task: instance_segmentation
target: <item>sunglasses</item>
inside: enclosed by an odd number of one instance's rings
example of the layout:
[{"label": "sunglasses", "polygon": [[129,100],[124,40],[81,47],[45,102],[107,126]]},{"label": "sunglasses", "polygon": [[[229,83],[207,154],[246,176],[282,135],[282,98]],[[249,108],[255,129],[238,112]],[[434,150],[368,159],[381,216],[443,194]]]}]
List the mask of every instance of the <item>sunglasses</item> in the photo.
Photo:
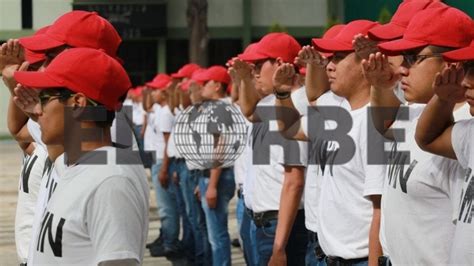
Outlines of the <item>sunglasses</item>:
[{"label": "sunglasses", "polygon": [[[55,99],[59,99],[59,100],[64,102],[65,101],[71,97],[72,97],[78,94],[69,91],[71,90],[63,89],[61,89],[57,90],[41,90],[38,96],[42,109],[46,104]],[[98,103],[88,98],[87,97],[88,102],[93,106],[96,107],[94,106],[100,105]]]},{"label": "sunglasses", "polygon": [[416,64],[420,64],[423,61],[428,58],[442,58],[442,54],[440,53],[435,53],[433,54],[422,55],[414,54],[402,54],[404,61],[410,67]]}]

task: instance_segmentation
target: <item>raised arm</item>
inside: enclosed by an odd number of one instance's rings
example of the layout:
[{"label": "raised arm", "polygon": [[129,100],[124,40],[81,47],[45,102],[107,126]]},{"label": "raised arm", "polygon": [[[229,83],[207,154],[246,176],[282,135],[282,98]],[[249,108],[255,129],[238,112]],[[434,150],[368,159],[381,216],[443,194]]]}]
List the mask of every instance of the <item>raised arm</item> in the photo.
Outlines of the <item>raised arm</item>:
[{"label": "raised arm", "polygon": [[254,77],[252,73],[253,70],[251,65],[239,59],[236,59],[233,66],[235,70],[237,75],[241,80],[240,88],[239,93],[240,104],[241,110],[245,117],[250,121],[254,121],[255,118],[254,115],[256,108],[256,106],[261,97],[256,90],[254,84]]},{"label": "raised arm", "polygon": [[306,65],[306,70],[305,85],[307,97],[309,102],[314,102],[323,94],[329,89],[329,85],[325,67],[327,66],[328,60],[318,52],[314,48],[310,46],[304,46],[300,52],[295,60],[299,65]]},{"label": "raised arm", "polygon": [[464,72],[462,68],[452,65],[436,75],[433,87],[436,93],[425,108],[418,122],[415,137],[418,144],[423,150],[449,158],[456,159],[456,156],[452,146],[451,135],[454,122],[453,111],[456,104],[465,101],[465,90],[461,84],[464,78]]}]

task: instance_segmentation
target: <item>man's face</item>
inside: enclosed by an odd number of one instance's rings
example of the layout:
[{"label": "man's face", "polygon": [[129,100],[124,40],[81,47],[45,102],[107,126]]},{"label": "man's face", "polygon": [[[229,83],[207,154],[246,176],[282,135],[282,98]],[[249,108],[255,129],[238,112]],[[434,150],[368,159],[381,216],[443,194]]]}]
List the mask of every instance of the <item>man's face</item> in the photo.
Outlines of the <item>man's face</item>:
[{"label": "man's face", "polygon": [[331,60],[326,67],[326,71],[331,91],[332,91],[337,95],[347,98],[354,92],[355,84],[359,84],[365,81],[362,70],[360,66],[360,62],[354,52],[335,52]]},{"label": "man's face", "polygon": [[278,61],[268,59],[266,60],[259,61],[255,63],[255,72],[256,84],[256,88],[260,89],[261,94],[265,96],[273,93],[273,87],[274,89],[273,80],[273,76],[279,65]]},{"label": "man's face", "polygon": [[462,85],[466,90],[465,94],[467,102],[470,106],[470,113],[473,117],[474,115],[474,63],[470,68],[465,71],[467,71],[463,80]]},{"label": "man's face", "polygon": [[428,103],[431,98],[433,97],[434,93],[432,86],[435,76],[439,72],[444,68],[446,64],[443,60],[440,54],[433,53],[432,48],[428,46],[418,52],[412,52],[404,55],[404,60],[399,69],[399,71],[402,77],[401,82],[401,87],[404,92],[405,98],[408,102],[417,103]]},{"label": "man's face", "polygon": [[65,105],[68,99],[60,95],[59,90],[49,89],[47,90],[40,90],[39,99],[40,97],[40,103],[38,108],[42,108],[42,111],[38,113],[38,123],[39,123],[42,135],[42,141],[47,145],[63,145],[64,139],[64,113]]},{"label": "man's face", "polygon": [[194,104],[202,102],[202,98],[201,94],[202,86],[195,82],[192,82],[190,85],[188,92],[189,92],[189,96],[191,100],[192,104]]},{"label": "man's face", "polygon": [[201,91],[201,95],[203,99],[212,99],[216,97],[217,92],[220,88],[220,83],[216,82],[211,80],[211,81],[206,82],[204,86]]}]

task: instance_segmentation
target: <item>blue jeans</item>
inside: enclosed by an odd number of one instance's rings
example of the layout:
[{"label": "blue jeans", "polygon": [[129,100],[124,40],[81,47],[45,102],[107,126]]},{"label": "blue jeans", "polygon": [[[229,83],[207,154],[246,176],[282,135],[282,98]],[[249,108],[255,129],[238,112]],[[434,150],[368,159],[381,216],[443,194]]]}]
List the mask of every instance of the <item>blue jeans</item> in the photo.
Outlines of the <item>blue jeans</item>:
[{"label": "blue jeans", "polygon": [[205,196],[209,182],[209,177],[201,177],[199,181],[199,185],[201,196],[201,202],[205,215],[208,233],[209,241],[211,245],[213,262],[212,265],[217,266],[222,266],[231,265],[231,248],[230,237],[228,231],[228,205],[235,192],[235,185],[233,168],[231,167],[222,170],[217,187],[217,203],[215,208],[211,209],[208,205]]},{"label": "blue jeans", "polygon": [[207,229],[203,210],[201,205],[194,195],[194,190],[198,185],[200,177],[193,174],[189,171],[185,163],[178,168],[178,175],[179,175],[181,191],[183,196],[187,217],[189,221],[193,236],[194,244],[194,265],[200,266],[203,265],[210,265],[212,261],[211,248],[208,239]]},{"label": "blue jeans", "polygon": [[251,211],[244,207],[244,211],[242,220],[242,224],[240,228],[240,234],[243,244],[244,257],[247,265],[252,266],[257,266],[259,261],[256,243],[256,232],[257,228],[252,218]]},{"label": "blue jeans", "polygon": [[245,210],[244,202],[242,196],[238,198],[236,206],[236,211],[237,227],[239,231],[239,233],[242,225],[242,223]]},{"label": "blue jeans", "polygon": [[[307,246],[307,231],[304,222],[304,211],[300,210],[297,215],[289,237],[288,244],[286,248],[287,259],[288,265],[305,265],[305,261]],[[270,221],[266,226],[261,227],[257,227],[256,236],[257,246],[257,250],[259,254],[259,266],[268,265],[273,252],[273,246],[278,220],[275,219]]]},{"label": "blue jeans", "polygon": [[152,166],[152,170],[151,172],[153,185],[155,189],[157,206],[158,210],[158,214],[161,222],[161,229],[160,231],[163,235],[163,245],[166,249],[177,250],[179,241],[178,239],[179,235],[179,220],[177,204],[176,197],[176,187],[173,182],[169,182],[168,188],[163,188],[158,180],[158,174],[161,168],[162,164],[162,160],[157,160],[157,163]]},{"label": "blue jeans", "polygon": [[315,250],[318,249],[320,253],[322,250],[319,243],[318,239],[313,237],[309,237],[308,240],[307,250],[306,255],[306,266],[326,266],[325,256],[320,258],[317,257],[316,254]]},{"label": "blue jeans", "polygon": [[[182,189],[180,184],[172,184],[175,188],[176,196],[176,202],[178,210],[179,216],[182,222],[183,235],[182,236],[182,243],[186,254],[188,258],[191,262],[194,262],[194,238],[192,230],[190,221],[186,212],[186,206]],[[189,171],[188,171],[184,161],[180,161],[173,159],[170,164],[168,174],[172,177],[175,172],[179,178],[187,179],[189,175]]]}]

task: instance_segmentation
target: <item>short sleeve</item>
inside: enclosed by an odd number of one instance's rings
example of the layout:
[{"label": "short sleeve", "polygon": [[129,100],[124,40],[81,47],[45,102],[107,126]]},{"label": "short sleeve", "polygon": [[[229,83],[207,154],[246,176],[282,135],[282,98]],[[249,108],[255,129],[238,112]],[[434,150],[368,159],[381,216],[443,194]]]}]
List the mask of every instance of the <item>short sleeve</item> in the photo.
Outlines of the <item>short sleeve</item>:
[{"label": "short sleeve", "polygon": [[174,117],[169,109],[169,107],[164,107],[162,112],[160,112],[160,117],[158,118],[159,128],[161,132],[166,133],[170,133],[172,130],[174,122]]},{"label": "short sleeve", "polygon": [[371,162],[372,158],[386,158],[385,145],[386,139],[376,130],[371,120],[371,114],[368,110],[368,119],[364,120],[367,121],[366,126],[362,127],[361,134],[363,137],[363,141],[361,141],[360,146],[362,150],[363,166],[365,178],[363,196],[366,197],[373,195],[381,195],[383,191],[384,183],[386,172],[386,163],[380,162]]},{"label": "short sleeve", "polygon": [[97,264],[104,261],[129,259],[133,259],[141,264],[142,262],[144,244],[146,240],[144,232],[148,231],[148,212],[144,198],[131,182],[125,177],[119,176],[109,178],[102,183],[88,201],[85,221],[95,253]]},{"label": "short sleeve", "polygon": [[453,149],[456,155],[458,162],[462,165],[463,169],[468,167],[469,161],[470,156],[474,156],[472,152],[472,145],[474,130],[474,119],[470,119],[468,120],[463,120],[456,123],[455,124],[452,131],[451,138]]},{"label": "short sleeve", "polygon": [[310,103],[307,96],[305,87],[304,86],[300,88],[291,93],[291,98],[295,107],[300,114],[301,115],[305,115],[309,112],[307,110],[310,105]]}]

